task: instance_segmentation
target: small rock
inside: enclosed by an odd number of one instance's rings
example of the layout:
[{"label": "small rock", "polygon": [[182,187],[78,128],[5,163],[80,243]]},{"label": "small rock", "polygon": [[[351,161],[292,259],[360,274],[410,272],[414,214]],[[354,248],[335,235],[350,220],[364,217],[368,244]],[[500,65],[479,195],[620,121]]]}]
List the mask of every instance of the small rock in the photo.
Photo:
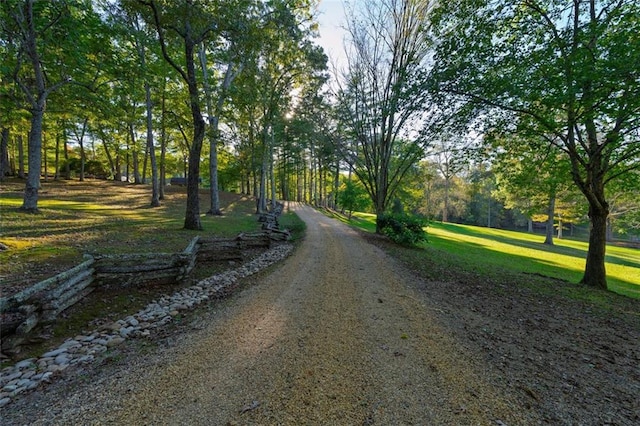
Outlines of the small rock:
[{"label": "small rock", "polygon": [[69,356],[65,353],[59,355],[55,358],[54,363],[57,365],[61,365],[68,364],[69,362]]},{"label": "small rock", "polygon": [[36,374],[36,371],[32,369],[32,370],[25,371],[22,375],[23,380],[24,379],[28,379],[32,377]]},{"label": "small rock", "polygon": [[59,347],[62,348],[66,348],[68,349],[77,347],[81,346],[81,343],[78,341],[74,339],[71,339],[66,341]]},{"label": "small rock", "polygon": [[121,337],[115,337],[113,338],[107,342],[106,346],[109,347],[113,347],[122,343],[126,340],[125,339]]},{"label": "small rock", "polygon": [[49,365],[47,369],[47,372],[53,373],[60,372],[64,371],[69,365],[70,364],[61,364],[63,365],[51,364],[53,365]]},{"label": "small rock", "polygon": [[10,374],[2,378],[5,383],[8,383],[12,381],[21,377],[22,377],[23,373],[17,371],[15,372]]},{"label": "small rock", "polygon": [[28,379],[20,379],[22,380],[18,381],[17,385],[20,389],[20,387],[25,387],[25,388],[32,384],[32,381]]},{"label": "small rock", "polygon": [[5,406],[11,402],[11,398],[7,397],[0,399],[0,408]]},{"label": "small rock", "polygon": [[35,366],[35,363],[36,359],[34,358],[29,358],[31,359],[26,359],[19,362],[15,364],[15,368],[20,369],[31,368]]},{"label": "small rock", "polygon": [[46,372],[44,373],[43,373],[41,378],[40,381],[45,382],[50,382],[50,379],[53,374],[52,372]]},{"label": "small rock", "polygon": [[65,352],[67,352],[67,348],[58,348],[58,349],[48,352],[43,355],[42,355],[41,359],[44,358],[54,358],[61,354]]}]

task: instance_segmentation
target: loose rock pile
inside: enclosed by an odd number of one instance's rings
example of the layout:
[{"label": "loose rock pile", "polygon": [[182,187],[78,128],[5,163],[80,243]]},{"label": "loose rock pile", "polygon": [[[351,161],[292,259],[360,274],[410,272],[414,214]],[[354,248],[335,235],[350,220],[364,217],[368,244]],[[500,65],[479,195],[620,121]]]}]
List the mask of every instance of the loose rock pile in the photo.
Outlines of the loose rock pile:
[{"label": "loose rock pile", "polygon": [[273,248],[238,268],[221,273],[201,281],[196,285],[181,290],[170,296],[164,296],[146,306],[143,310],[86,335],[80,335],[66,341],[56,349],[48,352],[37,358],[26,359],[0,371],[0,407],[7,405],[17,396],[51,382],[58,375],[71,366],[92,362],[102,353],[130,338],[143,338],[151,336],[153,330],[166,325],[182,312],[189,310],[213,297],[222,294],[224,290],[241,279],[254,274],[286,257],[292,249],[292,245],[280,245]]}]

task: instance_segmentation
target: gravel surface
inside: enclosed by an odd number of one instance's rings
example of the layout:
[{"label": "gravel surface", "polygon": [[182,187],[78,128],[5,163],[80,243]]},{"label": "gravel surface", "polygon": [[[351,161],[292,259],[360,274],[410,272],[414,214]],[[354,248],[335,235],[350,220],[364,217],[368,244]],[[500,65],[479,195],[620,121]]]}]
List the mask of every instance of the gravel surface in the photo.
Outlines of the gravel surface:
[{"label": "gravel surface", "polygon": [[[550,383],[564,381],[555,374],[560,358],[542,363],[532,348],[547,342],[535,340],[549,332],[547,319],[534,316],[525,319],[539,323],[530,327],[499,314],[501,310],[478,311],[491,297],[480,288],[442,283],[425,282],[351,229],[304,206],[293,207],[307,225],[307,237],[291,257],[262,276],[250,278],[237,294],[202,311],[186,316],[182,325],[159,337],[154,345],[129,344],[97,366],[84,368],[3,408],[2,425],[90,424],[156,425],[290,425],[307,424],[330,425],[517,425],[540,424],[634,424],[638,418],[638,342],[637,311],[621,324],[627,332],[600,330],[604,336],[614,335],[611,346],[626,341],[614,360],[617,370],[610,380],[624,378],[617,395],[622,402],[592,401],[599,411],[599,402],[614,409],[610,412],[575,414],[569,395],[559,404]],[[495,332],[503,322],[509,335],[501,339],[482,334]],[[527,331],[541,328],[540,336],[529,340]],[[591,371],[597,369],[596,355],[590,354]],[[551,391],[532,384],[537,376]],[[572,382],[575,387],[585,386],[580,376]],[[511,295],[506,306],[512,308],[517,301]],[[607,395],[589,394],[589,398],[603,399]],[[612,417],[610,423],[597,415]]]}]

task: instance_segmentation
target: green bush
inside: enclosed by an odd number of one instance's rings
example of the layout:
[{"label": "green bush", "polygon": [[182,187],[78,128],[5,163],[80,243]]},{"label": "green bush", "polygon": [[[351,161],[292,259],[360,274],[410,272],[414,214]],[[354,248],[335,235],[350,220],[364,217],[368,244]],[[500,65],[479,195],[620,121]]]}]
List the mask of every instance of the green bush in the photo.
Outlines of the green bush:
[{"label": "green bush", "polygon": [[422,241],[427,241],[427,234],[424,229],[427,225],[427,220],[422,217],[410,215],[393,214],[386,214],[378,218],[378,226],[382,233],[390,238],[395,242],[399,244],[414,245]]}]

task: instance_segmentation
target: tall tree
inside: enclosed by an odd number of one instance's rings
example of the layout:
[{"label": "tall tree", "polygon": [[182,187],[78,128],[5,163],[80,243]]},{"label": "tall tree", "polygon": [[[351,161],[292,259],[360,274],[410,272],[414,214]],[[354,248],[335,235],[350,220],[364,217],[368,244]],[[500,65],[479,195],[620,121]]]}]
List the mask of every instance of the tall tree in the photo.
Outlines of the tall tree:
[{"label": "tall tree", "polygon": [[493,119],[491,125],[512,128],[514,123],[535,131],[565,154],[570,161],[572,179],[588,202],[591,227],[586,263],[582,284],[606,289],[605,257],[607,220],[610,210],[605,188],[611,181],[640,166],[640,67],[640,4],[634,0],[576,0],[570,3],[547,0],[458,0],[441,5],[436,15],[438,24],[434,33],[439,42],[431,88],[441,96],[444,103],[464,106],[461,110]]},{"label": "tall tree", "polygon": [[241,77],[242,81],[237,90],[235,96],[242,96],[243,100],[239,104],[249,111],[254,130],[259,134],[258,143],[254,144],[254,157],[258,157],[260,162],[257,207],[257,213],[267,210],[267,195],[268,181],[271,180],[271,203],[275,204],[273,176],[273,154],[276,141],[275,130],[277,118],[285,115],[292,107],[292,91],[301,85],[303,81],[311,79],[314,73],[321,72],[326,68],[326,57],[320,48],[311,42],[314,24],[309,2],[304,0],[279,0],[264,4],[265,8],[261,15],[262,19],[259,27],[262,34],[256,56],[247,62]]},{"label": "tall tree", "polygon": [[444,192],[442,212],[442,222],[449,222],[450,198],[450,189],[453,180],[457,173],[462,170],[464,163],[464,153],[469,146],[469,142],[465,140],[465,136],[454,132],[442,132],[434,143],[432,155],[438,170],[444,180]]},{"label": "tall tree", "polygon": [[429,51],[426,21],[432,7],[431,0],[384,0],[377,2],[362,3],[360,8],[351,12],[348,25],[350,44],[348,64],[339,98],[342,119],[348,132],[345,140],[350,143],[342,147],[342,154],[371,196],[378,218],[385,212],[404,175],[423,155],[427,140],[413,131],[425,113],[426,100],[424,91],[417,90],[418,76]]},{"label": "tall tree", "polygon": [[[199,189],[201,155],[205,133],[205,124],[201,108],[200,80],[196,69],[198,46],[209,37],[211,37],[215,28],[216,4],[206,4],[190,0],[167,3],[154,0],[138,0],[138,3],[148,8],[149,18],[156,30],[164,59],[176,70],[186,85],[189,95],[189,102],[193,132],[193,138],[190,144],[188,163],[187,188],[187,202],[185,215],[184,228],[196,230],[202,229],[200,218]],[[170,52],[168,38],[180,40],[184,54],[180,61],[171,50]]]},{"label": "tall tree", "polygon": [[100,22],[89,0],[58,0],[46,1],[24,0],[8,0],[0,3],[0,17],[2,37],[12,48],[8,51],[14,55],[3,59],[7,61],[7,67],[11,67],[13,80],[20,88],[28,106],[31,122],[28,143],[28,175],[21,210],[28,212],[38,212],[38,194],[42,162],[42,132],[47,100],[52,93],[71,82],[80,82],[76,79],[79,70],[82,74],[89,67],[95,67],[94,59],[98,57],[95,41],[92,37],[104,34],[99,28]]}]

